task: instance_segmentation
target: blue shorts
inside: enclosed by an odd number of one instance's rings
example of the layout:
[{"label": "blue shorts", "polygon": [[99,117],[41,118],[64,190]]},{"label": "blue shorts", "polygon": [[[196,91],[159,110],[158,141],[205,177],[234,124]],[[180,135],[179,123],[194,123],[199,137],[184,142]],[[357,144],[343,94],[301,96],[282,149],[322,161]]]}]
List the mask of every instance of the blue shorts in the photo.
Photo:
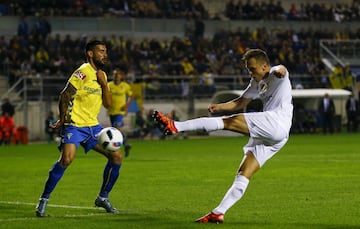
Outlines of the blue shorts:
[{"label": "blue shorts", "polygon": [[76,149],[80,145],[84,148],[85,152],[86,153],[92,149],[98,144],[97,135],[102,129],[103,129],[101,125],[92,126],[88,127],[78,127],[70,125],[64,125],[60,130],[59,134],[61,139],[59,147],[58,147],[60,151],[61,151],[64,144],[66,144],[71,143],[76,145]]},{"label": "blue shorts", "polygon": [[118,114],[116,115],[110,115],[110,121],[112,126],[118,128],[123,127],[124,125],[123,121],[124,115]]}]

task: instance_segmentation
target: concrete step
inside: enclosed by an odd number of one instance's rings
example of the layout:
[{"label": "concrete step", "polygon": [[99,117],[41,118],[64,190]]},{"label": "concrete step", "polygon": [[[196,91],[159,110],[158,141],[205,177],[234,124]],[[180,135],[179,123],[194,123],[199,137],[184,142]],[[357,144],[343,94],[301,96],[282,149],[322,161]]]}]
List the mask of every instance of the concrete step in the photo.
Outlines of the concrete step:
[{"label": "concrete step", "polygon": [[0,74],[0,98],[7,92],[9,88],[8,84],[8,80],[6,76],[1,76]]}]

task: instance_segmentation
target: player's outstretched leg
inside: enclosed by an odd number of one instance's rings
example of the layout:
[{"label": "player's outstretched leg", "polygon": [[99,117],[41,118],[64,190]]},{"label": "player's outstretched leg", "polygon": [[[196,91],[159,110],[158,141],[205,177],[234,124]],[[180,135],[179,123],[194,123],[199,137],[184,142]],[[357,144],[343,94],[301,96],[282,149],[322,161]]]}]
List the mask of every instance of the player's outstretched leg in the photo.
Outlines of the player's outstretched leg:
[{"label": "player's outstretched leg", "polygon": [[202,217],[196,220],[195,221],[195,222],[202,223],[217,223],[215,224],[223,223],[224,221],[224,214],[216,214],[212,212],[209,213]]},{"label": "player's outstretched leg", "polygon": [[178,133],[178,131],[174,124],[174,120],[173,120],[169,118],[165,115],[158,111],[154,111],[153,116],[154,121],[158,124],[159,128],[163,130],[164,135],[171,135],[177,133]]}]

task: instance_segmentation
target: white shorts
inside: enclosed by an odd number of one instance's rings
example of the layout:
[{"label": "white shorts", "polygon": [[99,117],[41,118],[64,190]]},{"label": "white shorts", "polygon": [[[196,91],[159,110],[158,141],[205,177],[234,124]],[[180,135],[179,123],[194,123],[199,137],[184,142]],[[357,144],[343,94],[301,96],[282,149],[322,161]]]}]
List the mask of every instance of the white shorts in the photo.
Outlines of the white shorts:
[{"label": "white shorts", "polygon": [[255,139],[250,137],[249,142],[243,147],[244,153],[245,155],[250,150],[258,162],[261,168],[265,163],[265,162],[275,155],[286,143],[288,140],[288,138],[285,138],[281,141],[275,144],[271,145],[266,145],[263,141],[259,139]]},{"label": "white shorts", "polygon": [[248,143],[244,147],[244,153],[251,151],[259,163],[260,167],[269,159],[274,155],[285,145],[288,140],[290,125],[288,129],[284,127],[284,122],[288,121],[286,117],[281,117],[278,112],[269,111],[264,112],[243,113],[248,126],[250,134],[250,138]]}]

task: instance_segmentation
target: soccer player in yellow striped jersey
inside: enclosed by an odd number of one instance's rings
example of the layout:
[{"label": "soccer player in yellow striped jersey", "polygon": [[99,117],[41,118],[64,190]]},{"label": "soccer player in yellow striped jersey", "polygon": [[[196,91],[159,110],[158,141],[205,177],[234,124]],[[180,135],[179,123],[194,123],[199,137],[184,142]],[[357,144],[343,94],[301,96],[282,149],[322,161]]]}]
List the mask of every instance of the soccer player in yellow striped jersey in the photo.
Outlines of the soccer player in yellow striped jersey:
[{"label": "soccer player in yellow striped jersey", "polygon": [[103,69],[108,61],[106,44],[98,40],[91,40],[86,44],[85,51],[86,57],[88,62],[83,64],[73,72],[63,90],[60,94],[59,103],[59,110],[60,116],[58,122],[49,126],[55,129],[59,128],[61,140],[59,147],[61,153],[60,157],[50,169],[46,183],[35,210],[37,216],[42,217],[46,216],[46,208],[50,195],[63,175],[66,169],[73,161],[79,145],[83,147],[86,153],[92,149],[106,157],[107,161],[103,174],[103,182],[99,194],[95,200],[95,205],[103,208],[109,213],[117,213],[117,209],[112,206],[108,198],[108,195],[119,176],[119,171],[121,167],[122,157],[120,150],[110,153],[101,148],[97,140],[97,134],[102,130],[102,126],[98,122],[97,117],[102,106],[108,109],[112,103],[111,95],[107,83],[107,77]]},{"label": "soccer player in yellow striped jersey", "polygon": [[[131,87],[125,80],[125,76],[127,72],[125,68],[117,68],[113,70],[113,81],[108,83],[109,88],[112,98],[112,104],[108,110],[110,118],[111,125],[121,131],[121,129],[124,125],[123,120],[128,111],[128,107],[129,107],[133,99],[133,93]],[[124,138],[123,142],[125,150],[125,156],[126,158],[129,154],[131,146],[129,145],[127,140],[125,134],[123,134]]]}]

